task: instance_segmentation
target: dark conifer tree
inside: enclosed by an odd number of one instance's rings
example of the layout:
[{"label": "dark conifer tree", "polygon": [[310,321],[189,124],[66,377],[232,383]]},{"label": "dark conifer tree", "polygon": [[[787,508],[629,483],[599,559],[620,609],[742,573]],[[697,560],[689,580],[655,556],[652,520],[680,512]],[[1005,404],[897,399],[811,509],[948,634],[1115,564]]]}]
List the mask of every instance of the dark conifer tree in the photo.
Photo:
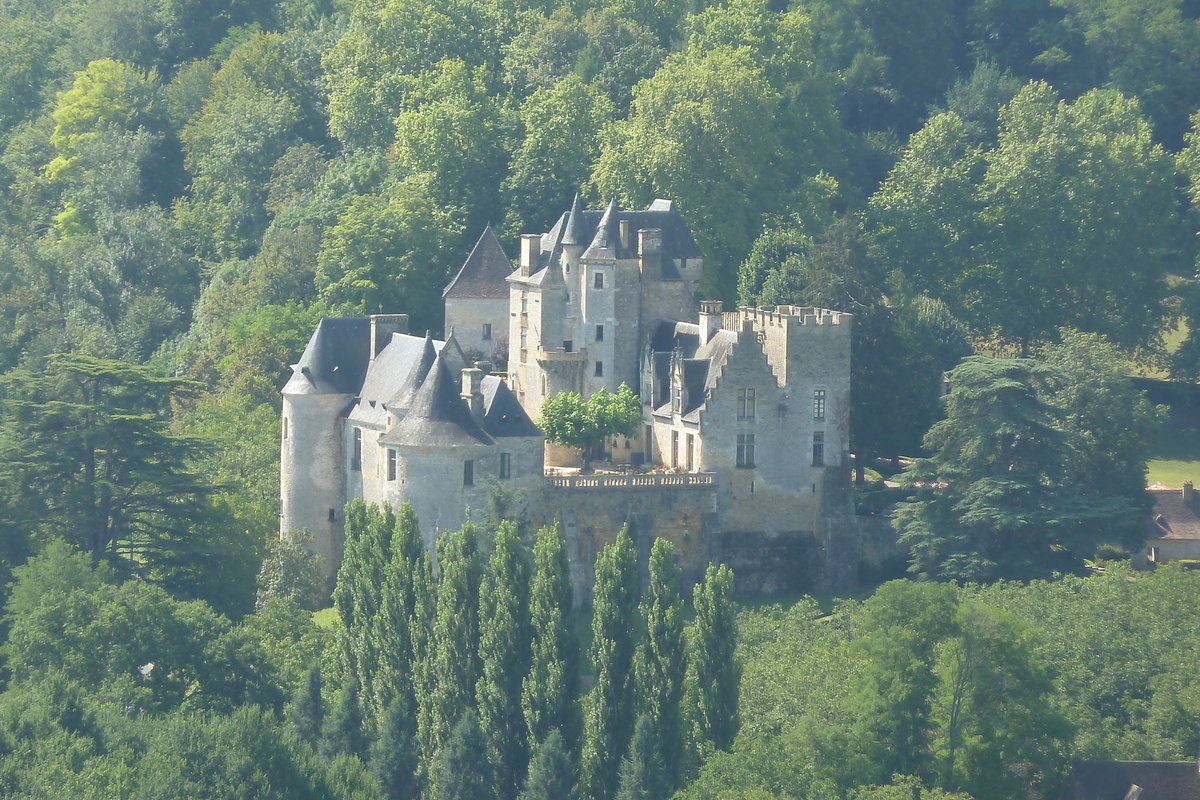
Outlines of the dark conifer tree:
[{"label": "dark conifer tree", "polygon": [[521,711],[522,681],[529,671],[530,661],[529,588],[529,567],[512,522],[503,522],[497,530],[489,575],[484,579],[480,610],[480,653],[482,672],[477,688],[477,701],[481,726],[490,744],[490,753],[495,771],[497,796],[502,800],[513,800],[519,791],[529,759],[526,725]]},{"label": "dark conifer tree", "polygon": [[419,613],[418,604],[425,563],[425,549],[417,518],[411,504],[406,501],[397,512],[391,543],[391,557],[383,577],[382,603],[375,629],[379,654],[379,668],[376,690],[377,700],[386,707],[390,706],[394,693],[403,694],[406,707],[414,711],[416,707],[415,664],[417,656],[415,640],[424,636],[424,621]]},{"label": "dark conifer tree", "polygon": [[397,692],[388,707],[379,736],[370,748],[370,768],[388,800],[414,800],[419,796],[418,761],[415,718],[403,692]]},{"label": "dark conifer tree", "polygon": [[633,674],[633,664],[639,626],[638,603],[639,578],[635,545],[623,527],[614,543],[603,550],[597,560],[593,608],[593,635],[591,658],[597,684],[585,699],[585,723],[581,765],[581,794],[593,800],[612,800],[616,792],[621,759],[627,751],[632,735],[635,702]]},{"label": "dark conifer tree", "polygon": [[495,777],[487,752],[487,742],[474,711],[468,709],[455,726],[442,750],[434,770],[434,782],[429,796],[431,800],[494,800]]},{"label": "dark conifer tree", "polygon": [[658,726],[648,713],[639,715],[628,754],[621,762],[616,800],[663,800],[671,794],[665,768],[660,755],[662,748],[657,732]]},{"label": "dark conifer tree", "polygon": [[551,730],[542,742],[533,746],[533,752],[524,788],[517,800],[574,800],[574,770],[569,756],[564,746],[564,739],[559,731]]},{"label": "dark conifer tree", "polygon": [[335,705],[326,719],[323,733],[322,750],[327,757],[331,758],[343,754],[354,755],[364,759],[367,754],[367,739],[364,733],[363,720],[356,680],[349,678],[339,692]]},{"label": "dark conifer tree", "polygon": [[319,665],[314,664],[308,671],[305,681],[298,689],[292,701],[286,709],[288,720],[299,738],[314,747],[320,742],[324,718],[324,709],[322,699],[322,679]]},{"label": "dark conifer tree", "polygon": [[682,710],[686,669],[686,643],[684,634],[683,603],[680,591],[681,571],[677,564],[673,544],[661,538],[654,542],[649,564],[650,584],[642,605],[642,614],[647,633],[639,646],[635,666],[638,693],[647,723],[653,728],[651,738],[659,750],[662,783],[668,794],[679,787],[685,748],[685,728]]}]

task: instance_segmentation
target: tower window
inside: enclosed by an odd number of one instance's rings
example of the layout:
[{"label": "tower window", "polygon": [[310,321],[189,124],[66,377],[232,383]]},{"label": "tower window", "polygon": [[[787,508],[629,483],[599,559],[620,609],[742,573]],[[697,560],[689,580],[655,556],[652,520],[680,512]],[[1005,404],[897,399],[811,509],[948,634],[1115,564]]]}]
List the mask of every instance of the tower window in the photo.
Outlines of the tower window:
[{"label": "tower window", "polygon": [[501,479],[509,479],[511,476],[511,454],[502,452],[500,454],[499,477]]},{"label": "tower window", "polygon": [[386,474],[387,481],[395,481],[397,474],[397,454],[395,450],[387,449]]},{"label": "tower window", "polygon": [[600,324],[596,325],[595,334],[595,342],[604,342],[604,325]]},{"label": "tower window", "polygon": [[603,366],[603,361],[596,360],[595,365],[595,371],[594,373],[595,377],[603,377],[604,373]]},{"label": "tower window", "polygon": [[492,325],[489,323],[484,323],[482,326],[482,340],[488,341],[492,339]]},{"label": "tower window", "polygon": [[463,481],[463,485],[468,487],[473,486],[474,480],[474,464],[473,460],[464,460]]},{"label": "tower window", "polygon": [[594,276],[594,289],[604,289],[604,273],[600,272],[596,272]]},{"label": "tower window", "polygon": [[825,419],[826,405],[826,389],[815,389],[813,395],[813,416],[815,420],[821,420]]},{"label": "tower window", "polygon": [[573,352],[573,340],[563,340],[563,350],[568,353]]},{"label": "tower window", "polygon": [[353,429],[353,446],[351,462],[350,466],[352,471],[361,471],[362,457],[362,433],[361,429],[357,427]]},{"label": "tower window", "polygon": [[336,522],[336,508],[329,508],[328,513],[328,522]]},{"label": "tower window", "polygon": [[813,466],[824,466],[824,431],[818,431],[813,433],[812,450],[812,462]]},{"label": "tower window", "polygon": [[737,397],[737,417],[740,419],[753,419],[756,415],[756,389],[750,388],[746,389],[739,389]]},{"label": "tower window", "polygon": [[755,434],[737,434],[736,459],[735,466],[743,468],[749,468],[754,466],[755,452]]},{"label": "tower window", "polygon": [[282,438],[287,440],[288,436],[288,418],[283,416],[282,421]]}]

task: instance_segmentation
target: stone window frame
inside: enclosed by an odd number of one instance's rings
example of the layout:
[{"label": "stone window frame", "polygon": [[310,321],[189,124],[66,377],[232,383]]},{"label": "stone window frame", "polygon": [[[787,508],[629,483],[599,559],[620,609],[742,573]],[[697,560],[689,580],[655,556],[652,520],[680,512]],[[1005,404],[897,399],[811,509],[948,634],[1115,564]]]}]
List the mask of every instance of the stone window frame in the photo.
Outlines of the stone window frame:
[{"label": "stone window frame", "polygon": [[501,452],[499,462],[499,479],[506,480],[511,478],[511,454],[506,452]]},{"label": "stone window frame", "polygon": [[593,282],[593,289],[602,290],[605,288],[605,273],[599,271],[594,273]]},{"label": "stone window frame", "polygon": [[491,323],[482,323],[482,341],[490,341],[492,338],[492,327]]},{"label": "stone window frame", "polygon": [[595,362],[594,377],[604,377],[604,368],[602,359]]},{"label": "stone window frame", "polygon": [[597,324],[595,328],[595,342],[603,342],[605,333],[603,324]]},{"label": "stone window frame", "polygon": [[755,434],[737,434],[735,464],[739,468],[753,468],[755,465]]},{"label": "stone window frame", "polygon": [[813,392],[813,420],[823,420],[826,418],[827,396],[827,390],[823,387],[816,387]]},{"label": "stone window frame", "polygon": [[756,388],[738,388],[737,401],[737,419],[742,420],[751,420],[756,418]]},{"label": "stone window frame", "polygon": [[389,447],[386,452],[386,480],[390,482],[397,480],[397,451]]},{"label": "stone window frame", "polygon": [[812,439],[812,466],[825,466],[824,454],[825,440],[824,431],[814,431]]}]

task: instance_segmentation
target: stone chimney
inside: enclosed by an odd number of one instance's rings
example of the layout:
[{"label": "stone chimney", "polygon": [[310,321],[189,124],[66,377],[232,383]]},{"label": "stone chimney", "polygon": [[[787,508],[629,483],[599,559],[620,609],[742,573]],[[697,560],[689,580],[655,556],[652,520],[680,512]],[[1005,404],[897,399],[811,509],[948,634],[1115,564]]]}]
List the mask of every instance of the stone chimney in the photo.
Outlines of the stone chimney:
[{"label": "stone chimney", "polygon": [[461,398],[468,404],[472,416],[478,425],[482,426],[484,415],[484,400],[481,388],[481,383],[485,373],[480,369],[472,367],[462,369]]},{"label": "stone chimney", "polygon": [[660,281],[662,277],[662,229],[642,229],[638,232],[639,246],[638,251],[641,259],[640,268],[643,276]]},{"label": "stone chimney", "polygon": [[540,234],[523,234],[521,237],[519,263],[519,272],[522,277],[529,277],[536,266],[540,256],[541,238]]},{"label": "stone chimney", "polygon": [[699,324],[700,332],[700,345],[706,345],[721,328],[722,324],[723,307],[721,301],[704,300],[700,302]]},{"label": "stone chimney", "polygon": [[492,370],[492,366],[491,362],[483,360],[473,362],[474,368],[481,371],[484,376],[489,375]]},{"label": "stone chimney", "polygon": [[407,314],[370,315],[371,357],[372,361],[390,341],[393,333],[408,333],[409,318]]},{"label": "stone chimney", "polygon": [[1193,499],[1193,481],[1184,481],[1182,487],[1182,499],[1184,503],[1191,503]]}]

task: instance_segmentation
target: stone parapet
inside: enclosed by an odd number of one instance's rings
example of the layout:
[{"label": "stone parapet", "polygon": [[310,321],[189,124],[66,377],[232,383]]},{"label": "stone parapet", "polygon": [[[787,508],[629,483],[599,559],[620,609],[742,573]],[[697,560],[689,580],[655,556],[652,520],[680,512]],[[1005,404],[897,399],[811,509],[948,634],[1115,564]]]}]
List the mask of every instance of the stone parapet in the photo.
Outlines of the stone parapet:
[{"label": "stone parapet", "polygon": [[674,474],[593,475],[547,476],[546,481],[548,486],[556,488],[640,488],[704,486],[714,484],[715,475],[711,473],[696,473]]}]

